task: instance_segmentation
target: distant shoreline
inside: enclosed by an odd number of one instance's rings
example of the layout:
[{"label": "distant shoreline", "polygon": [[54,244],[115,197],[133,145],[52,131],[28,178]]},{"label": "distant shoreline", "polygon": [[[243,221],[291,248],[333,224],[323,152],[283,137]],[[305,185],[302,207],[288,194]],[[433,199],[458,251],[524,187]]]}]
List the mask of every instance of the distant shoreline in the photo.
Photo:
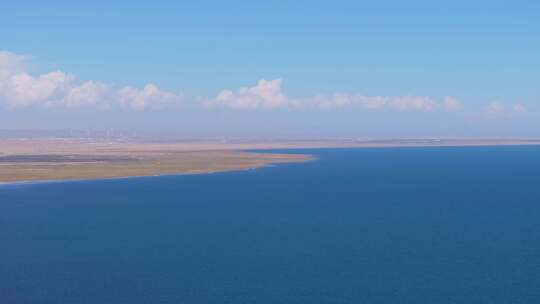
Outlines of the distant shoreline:
[{"label": "distant shoreline", "polygon": [[275,164],[311,161],[315,157],[305,154],[266,152],[262,150],[273,150],[329,148],[396,148],[419,147],[477,147],[500,146],[533,146],[540,145],[540,140],[449,140],[423,139],[356,141],[352,140],[320,141],[284,141],[188,142],[152,142],[146,143],[104,140],[76,139],[15,139],[13,140],[0,140],[0,185],[6,185],[65,181],[118,179],[123,178],[214,173],[255,169]]},{"label": "distant shoreline", "polygon": [[43,150],[33,154],[23,153],[0,156],[0,185],[5,185],[37,183],[64,181],[116,179],[134,177],[143,177],[196,174],[205,174],[255,169],[281,163],[302,162],[313,160],[311,155],[297,154],[269,153],[228,150],[184,151],[186,150],[155,149],[138,145],[136,150],[129,146],[127,150],[120,150],[124,145],[115,146],[114,150],[74,151],[68,148],[65,155],[55,150]]},{"label": "distant shoreline", "polygon": [[[240,169],[234,169],[219,171],[211,171],[189,172],[182,172],[166,174],[146,175],[120,176],[116,177],[92,178],[70,179],[60,179],[28,180],[24,180],[9,182],[0,182],[0,188],[3,186],[29,185],[40,184],[51,184],[73,182],[105,181],[110,180],[117,180],[138,179],[142,178],[163,177],[185,176],[194,175],[201,175],[214,174],[234,172],[238,172],[256,170],[277,165],[277,163],[271,163],[257,167],[246,168]],[[312,161],[316,159],[314,158],[306,161]]]}]

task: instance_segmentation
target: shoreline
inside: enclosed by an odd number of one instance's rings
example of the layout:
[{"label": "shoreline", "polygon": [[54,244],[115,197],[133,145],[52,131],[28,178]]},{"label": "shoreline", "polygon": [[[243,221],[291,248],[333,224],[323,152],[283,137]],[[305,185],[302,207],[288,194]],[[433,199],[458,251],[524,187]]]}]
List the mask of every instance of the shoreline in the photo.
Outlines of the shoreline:
[{"label": "shoreline", "polygon": [[[287,163],[314,161],[317,157],[306,151],[310,149],[421,148],[536,146],[540,146],[540,140],[388,140],[384,141],[282,142],[221,143],[158,143],[116,143],[95,141],[81,142],[77,140],[63,141],[67,145],[58,147],[56,140],[37,140],[44,145],[29,145],[27,140],[9,142],[10,146],[0,140],[0,186],[98,180],[205,174],[252,170]],[[294,150],[305,150],[300,153],[291,152]],[[87,160],[104,159],[104,161],[89,161]],[[21,147],[16,145],[22,143]]]},{"label": "shoreline", "polygon": [[271,166],[276,164],[267,165],[258,167],[239,169],[233,169],[225,171],[186,172],[182,172],[169,174],[145,175],[124,176],[114,177],[92,178],[70,179],[59,179],[29,180],[25,180],[9,182],[0,182],[0,187],[4,186],[25,185],[41,184],[58,183],[82,182],[93,181],[103,181],[114,180],[135,179],[145,178],[174,176],[193,175],[201,175],[221,173],[236,172],[246,171],[260,169]]},{"label": "shoreline", "polygon": [[[301,154],[292,154],[290,155],[301,156],[302,159],[282,161],[277,161],[273,162],[271,161],[247,167],[231,168],[211,170],[203,170],[181,171],[169,173],[165,172],[161,174],[152,174],[132,175],[109,177],[72,178],[62,179],[44,179],[28,180],[6,181],[0,181],[0,188],[6,186],[28,185],[43,184],[79,182],[96,181],[118,180],[143,178],[162,177],[168,177],[190,175],[202,175],[248,171],[262,169],[277,166],[283,164],[288,164],[308,162],[315,161],[317,158],[311,155]],[[284,155],[280,153],[275,155]]]}]

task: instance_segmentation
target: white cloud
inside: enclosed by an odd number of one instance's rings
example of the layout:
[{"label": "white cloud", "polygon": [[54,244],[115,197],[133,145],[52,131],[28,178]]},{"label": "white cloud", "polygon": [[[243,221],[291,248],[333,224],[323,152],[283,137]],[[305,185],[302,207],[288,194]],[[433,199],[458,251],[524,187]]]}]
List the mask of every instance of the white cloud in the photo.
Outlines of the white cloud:
[{"label": "white cloud", "polygon": [[91,81],[87,81],[80,85],[71,87],[66,94],[64,98],[60,103],[69,107],[77,107],[90,106],[95,107],[101,109],[107,109],[111,107],[108,101],[113,100],[113,96],[111,96],[113,91],[111,86],[106,84]]},{"label": "white cloud", "polygon": [[5,51],[0,51],[0,81],[8,77],[13,74],[21,72],[25,70],[25,62],[27,58],[24,56]]},{"label": "white cloud", "polygon": [[444,100],[443,106],[446,111],[459,111],[463,109],[464,107],[461,102],[459,102],[456,98],[449,96],[447,96]]},{"label": "white cloud", "polygon": [[505,112],[505,107],[502,105],[498,103],[492,103],[487,106],[487,110],[488,114],[492,115],[496,115],[501,114]]},{"label": "white cloud", "polygon": [[519,114],[523,114],[528,112],[528,108],[521,104],[515,104],[513,108],[513,112]]},{"label": "white cloud", "polygon": [[2,86],[1,97],[11,107],[22,107],[40,104],[49,104],[56,100],[60,100],[65,92],[69,90],[70,83],[73,81],[74,77],[59,71],[55,71],[35,77],[27,73],[19,73],[5,79]]},{"label": "white cloud", "polygon": [[368,109],[380,109],[385,107],[388,103],[388,99],[384,97],[378,96],[370,96],[358,95],[343,93],[337,93],[330,96],[323,96],[323,95],[314,97],[309,100],[308,103],[320,108],[326,109],[337,108],[341,108],[355,106],[359,106]]},{"label": "white cloud", "polygon": [[266,109],[290,106],[291,102],[281,89],[281,79],[269,80],[262,79],[254,86],[240,88],[236,93],[231,90],[223,90],[213,99],[205,101],[205,105],[209,107],[227,107],[235,109],[247,109],[266,108]]},{"label": "white cloud", "polygon": [[429,97],[419,96],[404,96],[400,97],[389,97],[389,106],[392,108],[403,111],[418,111],[427,112],[434,111],[438,105],[437,101],[434,100]]},{"label": "white cloud", "polygon": [[178,100],[178,96],[169,92],[159,90],[157,86],[153,84],[147,84],[143,89],[139,89],[131,87],[126,87],[120,90],[119,90],[118,94],[120,103],[125,106],[134,110],[140,111],[149,108],[162,108]]},{"label": "white cloud", "polygon": [[170,92],[163,91],[153,84],[148,84],[141,89],[130,87],[117,89],[110,85],[98,82],[88,81],[81,83],[77,83],[74,76],[61,71],[56,71],[35,76],[25,71],[27,57],[0,50],[0,104],[10,108],[17,108],[33,106],[50,107],[93,107],[101,109],[106,109],[116,107],[123,107],[134,110],[154,109],[173,104],[180,100],[180,96]]},{"label": "white cloud", "polygon": [[342,93],[338,93],[330,96],[317,96],[308,100],[304,105],[318,107],[324,109],[352,107],[357,107],[369,110],[380,110],[387,109],[399,111],[417,111],[421,112],[444,111],[457,111],[463,109],[462,104],[453,97],[447,97],[441,102],[430,97],[422,96],[372,96],[352,94]]},{"label": "white cloud", "polygon": [[501,104],[496,102],[489,104],[486,109],[487,114],[492,117],[512,117],[518,115],[524,114],[528,112],[528,108],[521,104],[516,104],[510,107]]},{"label": "white cloud", "polygon": [[463,109],[462,105],[455,97],[447,97],[441,101],[436,100],[430,97],[422,96],[372,96],[344,93],[336,93],[332,95],[320,95],[304,99],[297,99],[291,98],[284,94],[281,89],[281,79],[269,80],[269,81],[262,79],[253,87],[244,87],[239,89],[235,92],[230,89],[222,90],[214,99],[204,101],[205,106],[210,107],[225,107],[235,109],[263,109],[286,108],[315,108],[326,109],[352,107],[358,107],[370,110],[383,109],[390,109],[400,111],[415,111],[428,112],[440,110],[445,111],[457,111]]},{"label": "white cloud", "polygon": [[[0,50],[0,106],[11,108],[34,107],[62,107],[69,108],[90,107],[99,109],[122,108],[138,111],[149,109],[160,109],[177,105],[181,99],[179,95],[159,89],[155,84],[147,84],[140,88],[128,86],[119,88],[112,85],[95,81],[77,81],[75,76],[58,70],[38,75],[29,74],[27,66],[28,57]],[[291,98],[283,92],[281,79],[267,80],[261,79],[254,86],[237,89],[224,89],[211,99],[203,99],[203,105],[210,108],[255,109],[274,109],[278,108],[297,109],[317,109],[358,108],[368,110],[384,110],[418,112],[445,112],[460,111],[464,109],[463,104],[454,97],[449,96],[439,99],[427,96],[376,96],[346,93],[337,93],[329,95],[321,95],[305,98]],[[528,113],[528,109],[524,104],[504,105],[496,102],[488,105],[485,110],[488,115],[494,117],[510,117]]]}]

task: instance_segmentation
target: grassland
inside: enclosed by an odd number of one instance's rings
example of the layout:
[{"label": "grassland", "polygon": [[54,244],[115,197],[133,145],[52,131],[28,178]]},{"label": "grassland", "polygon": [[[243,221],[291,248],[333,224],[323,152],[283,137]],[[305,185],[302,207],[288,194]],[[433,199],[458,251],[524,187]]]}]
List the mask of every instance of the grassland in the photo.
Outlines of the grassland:
[{"label": "grassland", "polygon": [[0,141],[0,182],[8,182],[50,180],[93,179],[139,176],[150,176],[159,175],[204,173],[250,169],[277,163],[309,161],[311,157],[307,155],[250,152],[232,149],[222,146],[208,146],[168,143],[135,143],[83,140],[12,140],[8,141]]}]

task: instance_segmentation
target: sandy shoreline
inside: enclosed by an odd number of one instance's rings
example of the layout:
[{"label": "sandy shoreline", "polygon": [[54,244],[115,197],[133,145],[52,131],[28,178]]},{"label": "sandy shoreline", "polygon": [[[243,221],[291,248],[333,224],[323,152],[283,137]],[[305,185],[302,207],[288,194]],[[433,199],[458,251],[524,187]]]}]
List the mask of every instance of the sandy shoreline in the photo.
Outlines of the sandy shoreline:
[{"label": "sandy shoreline", "polygon": [[488,146],[540,145],[540,140],[439,140],[435,139],[411,140],[361,141],[345,140],[337,141],[275,141],[259,142],[255,141],[223,142],[186,141],[172,142],[143,142],[103,139],[13,139],[0,141],[0,185],[82,180],[115,179],[120,178],[212,173],[254,169],[280,163],[303,162],[313,160],[313,155],[265,152],[261,150],[305,149],[318,148],[385,148],[408,147],[453,147]]},{"label": "sandy shoreline", "polygon": [[297,154],[270,153],[234,150],[201,150],[197,147],[179,146],[170,143],[164,144],[111,142],[74,142],[42,141],[37,142],[15,141],[0,144],[0,169],[0,183],[5,183],[60,180],[78,180],[101,179],[187,174],[199,174],[252,169],[280,163],[310,161],[311,157],[307,155]]},{"label": "sandy shoreline", "polygon": [[[0,182],[0,187],[5,186],[27,185],[40,184],[52,184],[56,183],[77,182],[97,181],[116,180],[141,179],[139,178],[165,177],[169,177],[189,175],[199,175],[214,174],[231,172],[246,171],[255,170],[264,168],[276,165],[275,163],[271,163],[263,166],[249,168],[239,169],[235,169],[220,171],[211,171],[189,172],[183,172],[168,174],[145,175],[112,177],[102,178],[92,178],[70,179],[64,179],[24,180],[9,182]],[[314,158],[308,161],[316,160]]]}]

